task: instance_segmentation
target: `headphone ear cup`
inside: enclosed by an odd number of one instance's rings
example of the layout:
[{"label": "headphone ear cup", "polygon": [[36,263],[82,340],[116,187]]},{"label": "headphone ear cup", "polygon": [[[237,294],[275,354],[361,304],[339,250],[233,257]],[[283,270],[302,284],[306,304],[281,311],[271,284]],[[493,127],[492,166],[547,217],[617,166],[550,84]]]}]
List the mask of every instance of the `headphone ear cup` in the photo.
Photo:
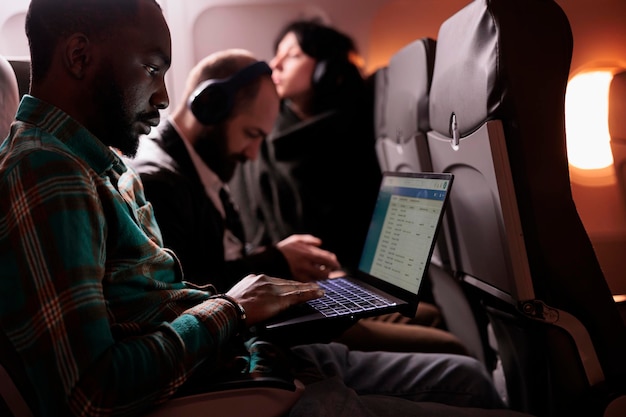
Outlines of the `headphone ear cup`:
[{"label": "headphone ear cup", "polygon": [[233,100],[231,91],[227,88],[227,84],[223,81],[219,80],[210,80],[201,84],[190,97],[189,107],[196,118],[204,125],[214,125],[226,119],[231,110]]},{"label": "headphone ear cup", "polygon": [[324,84],[327,77],[329,61],[325,60],[319,60],[316,64],[313,74],[312,83],[314,87],[317,87]]},{"label": "headphone ear cup", "polygon": [[333,94],[336,90],[336,89],[341,87],[345,78],[349,73],[349,66],[351,65],[348,61],[328,60],[319,60],[316,64],[313,74],[312,83],[316,91],[322,94]]},{"label": "headphone ear cup", "polygon": [[271,75],[272,71],[268,64],[263,61],[257,61],[240,70],[228,78],[220,79],[210,79],[200,83],[190,96],[188,102],[188,106],[198,121],[205,125],[214,125],[226,119],[232,110],[237,92],[243,86],[262,75]]}]

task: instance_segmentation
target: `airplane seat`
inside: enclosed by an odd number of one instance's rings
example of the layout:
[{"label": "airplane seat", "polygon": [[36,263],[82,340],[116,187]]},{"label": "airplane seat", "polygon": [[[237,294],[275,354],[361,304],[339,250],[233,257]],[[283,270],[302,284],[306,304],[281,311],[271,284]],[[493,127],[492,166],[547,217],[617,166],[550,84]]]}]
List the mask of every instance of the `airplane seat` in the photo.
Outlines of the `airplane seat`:
[{"label": "airplane seat", "polygon": [[614,75],[609,87],[609,108],[608,121],[611,147],[614,159],[615,172],[624,198],[626,199],[626,102],[626,70]]},{"label": "airplane seat", "polygon": [[540,416],[584,415],[601,416],[617,410],[623,412],[626,372],[626,331],[587,234],[579,217],[571,194],[565,138],[564,101],[573,49],[572,31],[565,13],[553,0],[474,0],[445,21],[440,27],[429,99],[430,130],[427,137],[433,171],[450,171],[456,175],[444,224],[451,268],[460,279],[467,298],[483,308],[503,372],[507,398],[510,408]]},{"label": "airplane seat", "polygon": [[[408,44],[399,50],[391,57],[388,66],[380,68],[373,74],[375,85],[375,115],[376,153],[382,171],[400,171],[409,172],[432,171],[425,133],[429,130],[428,105],[428,95],[431,83],[436,44],[435,40],[428,38],[420,38]],[[486,354],[483,350],[482,336],[472,314],[472,308],[458,288],[458,284],[447,268],[446,246],[443,242],[444,237],[441,233],[430,262],[426,285],[430,287],[435,304],[440,307],[446,328],[461,340],[470,355],[485,363]],[[458,317],[465,317],[462,322],[458,322]]]},{"label": "airplane seat", "polygon": [[5,57],[0,55],[0,140],[1,141],[8,135],[10,127],[15,115],[19,102],[19,97],[18,82],[15,74],[9,62]]},{"label": "airplane seat", "polygon": [[[626,118],[623,116],[626,115],[626,71],[622,71],[614,75],[609,88],[609,104],[608,123],[611,147],[614,161],[614,165],[617,179],[623,198],[626,199]],[[618,301],[618,307],[625,322],[626,322],[626,300]]]},{"label": "airplane seat", "polygon": [[[376,97],[377,125],[384,122],[384,129],[378,126],[376,145],[377,156],[383,170],[414,172],[431,171],[425,137],[425,133],[428,129],[428,92],[430,87],[436,42],[429,38],[421,38],[410,43],[395,53],[391,58],[384,74],[380,74],[380,86]],[[380,94],[383,89],[385,94]]]},{"label": "airplane seat", "polygon": [[[425,134],[429,129],[428,106],[428,95],[431,83],[436,44],[435,40],[428,38],[420,38],[408,44],[393,54],[387,66],[376,71],[375,114],[376,154],[382,171],[410,172],[432,171]],[[433,255],[433,264],[445,264],[445,253],[439,253],[443,246],[438,244]]]},{"label": "airplane seat", "polygon": [[18,88],[20,98],[25,94],[29,93],[30,81],[30,57],[9,57],[8,60],[14,71],[17,78]]},{"label": "airplane seat", "polygon": [[381,150],[379,150],[379,139],[388,136],[387,129],[385,109],[387,99],[388,69],[387,65],[377,69],[368,77],[368,81],[373,91],[374,103],[373,112],[374,130],[376,141],[376,153],[381,171],[383,172],[388,170],[387,163]]}]

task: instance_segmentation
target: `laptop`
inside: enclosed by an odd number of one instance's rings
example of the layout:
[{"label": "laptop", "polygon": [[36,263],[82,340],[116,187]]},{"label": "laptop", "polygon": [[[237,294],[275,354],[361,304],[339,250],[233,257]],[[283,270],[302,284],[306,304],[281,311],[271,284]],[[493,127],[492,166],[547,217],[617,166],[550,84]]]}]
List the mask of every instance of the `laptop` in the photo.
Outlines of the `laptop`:
[{"label": "laptop", "polygon": [[357,270],[340,277],[317,282],[326,291],[323,297],[293,307],[262,324],[265,330],[283,329],[315,321],[346,318],[352,321],[362,318],[393,312],[399,312],[410,317],[414,317],[419,300],[419,292],[431,258],[453,180],[453,173],[418,173],[384,172],[382,181]]}]

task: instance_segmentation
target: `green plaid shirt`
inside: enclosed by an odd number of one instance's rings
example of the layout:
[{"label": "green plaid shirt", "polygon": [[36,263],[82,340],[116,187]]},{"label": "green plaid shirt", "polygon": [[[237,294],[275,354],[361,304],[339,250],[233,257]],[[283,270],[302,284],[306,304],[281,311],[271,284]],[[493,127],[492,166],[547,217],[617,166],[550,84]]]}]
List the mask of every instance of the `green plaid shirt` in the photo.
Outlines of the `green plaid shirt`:
[{"label": "green plaid shirt", "polygon": [[146,202],[138,176],[112,151],[62,111],[31,96],[24,96],[10,134],[0,149],[0,324],[22,361],[28,377],[35,389],[41,416],[59,416],[65,408],[77,415],[132,415],[171,396],[203,358],[213,358],[237,330],[238,314],[232,304],[220,299],[201,304],[211,294],[184,286],[176,258],[165,248],[150,205]]}]

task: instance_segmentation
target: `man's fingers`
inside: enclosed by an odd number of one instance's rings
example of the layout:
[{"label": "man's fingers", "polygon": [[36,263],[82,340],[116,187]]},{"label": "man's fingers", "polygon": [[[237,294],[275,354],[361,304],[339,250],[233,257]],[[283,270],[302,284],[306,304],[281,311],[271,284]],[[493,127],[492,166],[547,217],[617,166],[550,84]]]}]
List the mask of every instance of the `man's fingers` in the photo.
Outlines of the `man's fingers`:
[{"label": "man's fingers", "polygon": [[322,242],[321,239],[318,238],[312,235],[305,234],[303,235],[296,235],[298,236],[300,241],[307,244],[315,246],[320,246]]},{"label": "man's fingers", "polygon": [[286,291],[284,295],[293,295],[297,297],[302,298],[310,299],[317,298],[323,295],[323,291],[318,284],[312,283],[308,283],[294,282],[292,280],[292,285],[290,291]]},{"label": "man's fingers", "polygon": [[326,269],[339,269],[340,265],[335,255],[332,253],[322,249],[316,248],[311,248],[310,257],[310,262],[318,269],[322,271]]},{"label": "man's fingers", "polygon": [[295,297],[297,302],[303,302],[314,299],[319,298],[324,295],[324,291],[318,287],[317,288],[299,289],[295,290],[288,294]]}]

